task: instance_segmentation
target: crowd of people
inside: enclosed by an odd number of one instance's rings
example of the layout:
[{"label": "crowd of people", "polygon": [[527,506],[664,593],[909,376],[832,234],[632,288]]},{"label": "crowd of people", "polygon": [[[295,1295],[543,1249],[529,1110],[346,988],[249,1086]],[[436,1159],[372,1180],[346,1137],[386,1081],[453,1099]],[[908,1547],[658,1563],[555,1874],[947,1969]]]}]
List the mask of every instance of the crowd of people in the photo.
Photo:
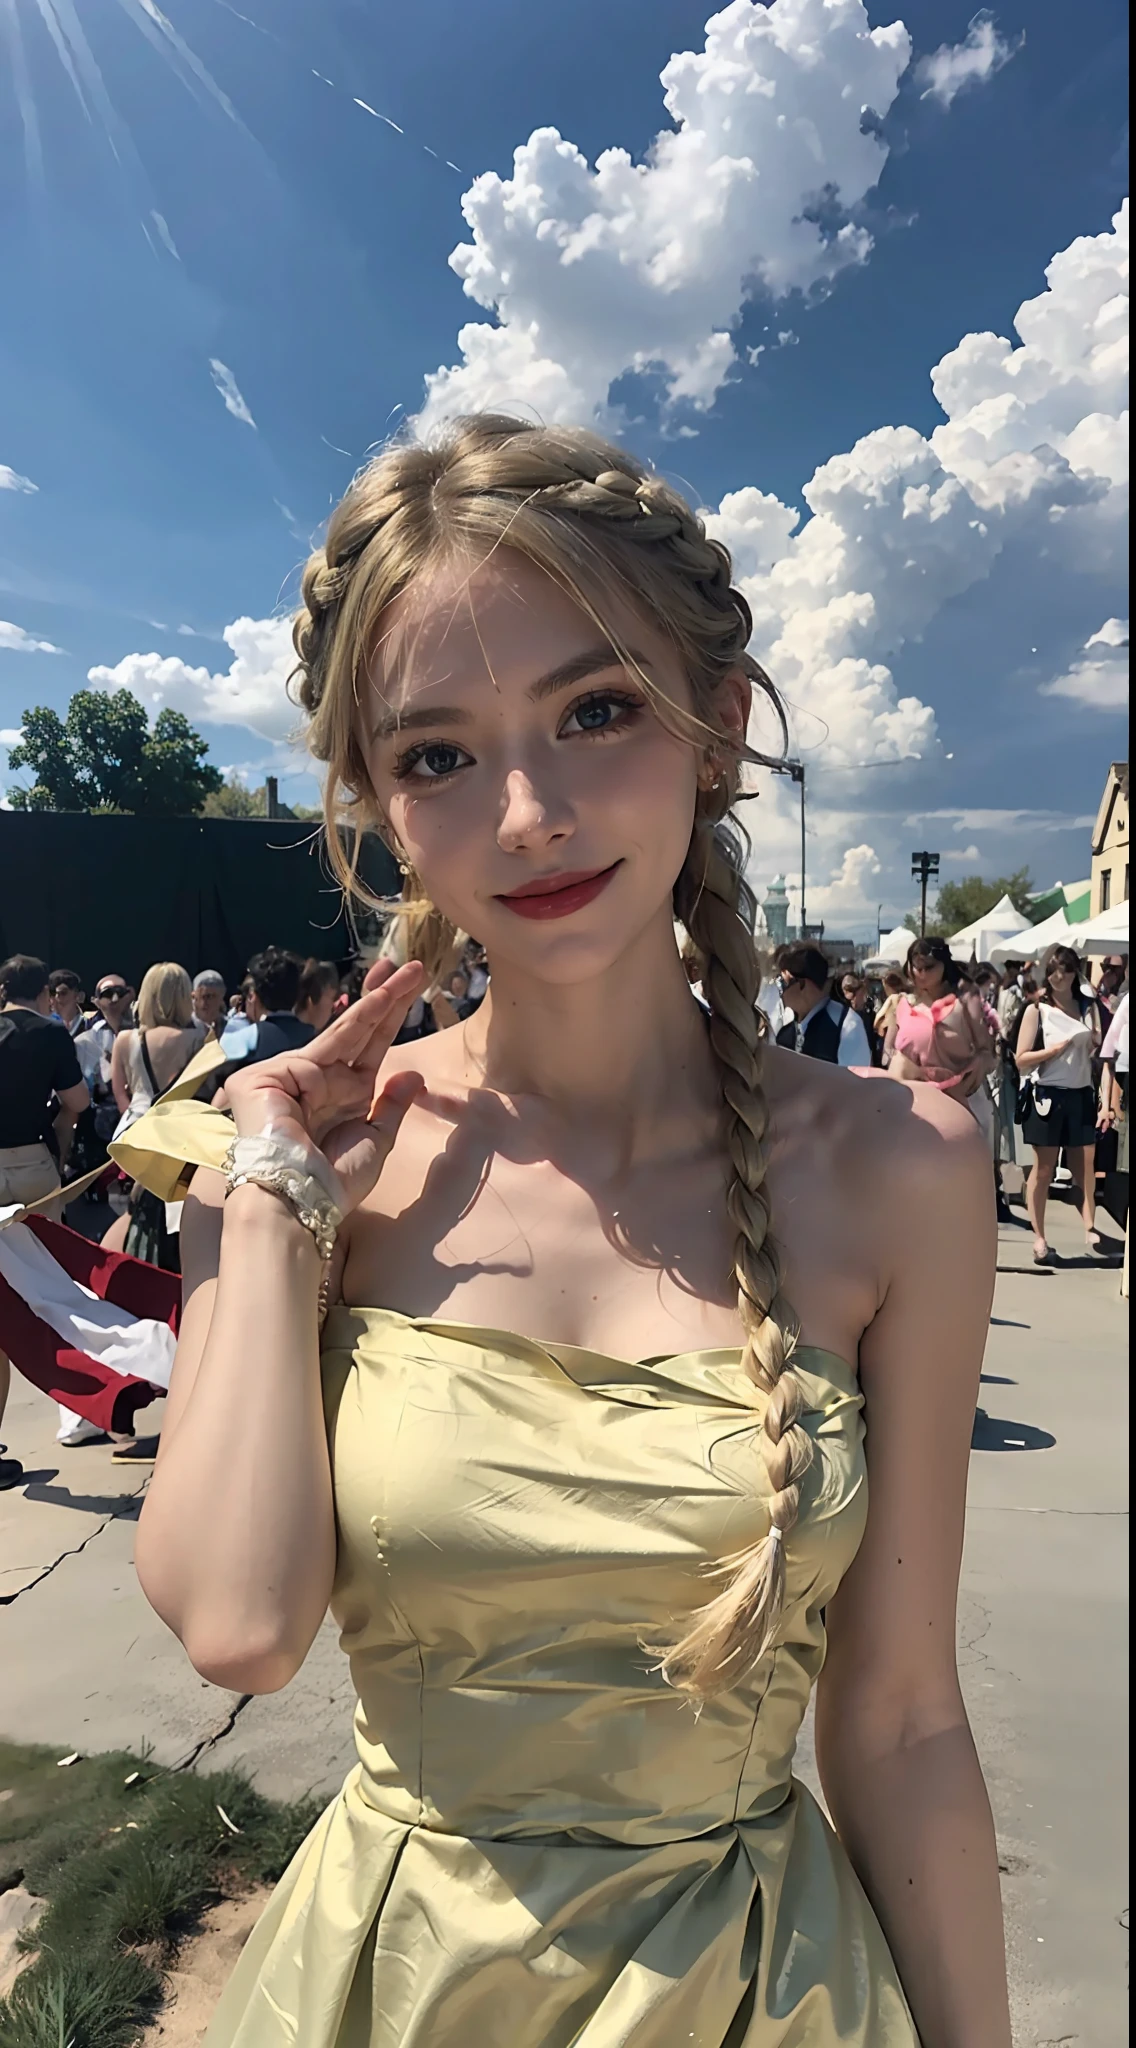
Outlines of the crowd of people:
[{"label": "crowd of people", "polygon": [[994,1163],[1000,1221],[1013,1220],[1003,1185],[1002,1167],[1023,1165],[1023,1146],[1033,1153],[1024,1189],[1037,1266],[1056,1263],[1045,1229],[1049,1194],[1058,1171],[1067,1172],[1077,1190],[1087,1252],[1098,1257],[1109,1251],[1096,1226],[1097,1180],[1103,1173],[1127,1173],[1128,1059],[1128,958],[1105,957],[1095,984],[1072,945],[1053,944],[1040,961],[1011,960],[1000,970],[991,964],[959,965],[944,937],[914,937],[903,971],[888,971],[876,982],[850,968],[834,980],[827,958],[817,946],[799,941],[779,947],[761,999],[778,1044],[845,1067],[881,1066],[900,1079],[932,1085],[965,1105],[987,1137]]}]

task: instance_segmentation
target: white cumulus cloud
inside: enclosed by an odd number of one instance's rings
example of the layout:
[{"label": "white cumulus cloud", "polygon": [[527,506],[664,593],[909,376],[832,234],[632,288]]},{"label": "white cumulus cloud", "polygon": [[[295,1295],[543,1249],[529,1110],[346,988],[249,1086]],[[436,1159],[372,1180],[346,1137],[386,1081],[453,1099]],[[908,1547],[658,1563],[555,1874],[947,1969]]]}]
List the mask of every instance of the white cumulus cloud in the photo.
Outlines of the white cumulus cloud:
[{"label": "white cumulus cloud", "polygon": [[[1101,574],[1120,572],[1125,533],[1127,388],[1121,342],[1127,303],[1128,215],[1126,202],[1107,233],[1077,240],[1048,266],[1046,292],[1019,309],[1019,348],[994,335],[968,335],[932,371],[933,387],[948,420],[927,439],[909,426],[882,426],[821,466],[803,490],[809,519],[754,486],[726,495],[706,523],[733,553],[737,575],[754,612],[754,650],[796,706],[800,743],[823,748],[825,761],[845,766],[925,754],[936,733],[933,708],[897,689],[891,665],[904,645],[922,636],[947,603],[988,582],[995,586],[991,602],[1015,603],[1021,576],[1065,576],[1075,602],[1088,607]],[[1092,648],[1085,657],[1099,666],[1115,662],[1115,651]]]},{"label": "white cumulus cloud", "polygon": [[915,78],[924,98],[932,98],[948,108],[961,91],[986,82],[1010,60],[1024,40],[1024,35],[1011,39],[1000,34],[993,16],[988,10],[982,10],[971,19],[966,37],[958,44],[943,44],[936,51],[921,58],[915,68]]},{"label": "white cumulus cloud", "polygon": [[875,879],[881,872],[881,862],[872,845],[861,843],[845,849],[838,865],[832,868],[827,882],[807,888],[807,911],[810,923],[821,917],[828,923],[841,918],[857,923],[874,912],[878,898],[874,895]]},{"label": "white cumulus cloud", "polygon": [[289,618],[256,619],[241,617],[225,628],[223,636],[234,657],[227,671],[219,674],[155,652],[129,654],[113,666],[95,666],[87,672],[92,686],[109,691],[125,687],[155,712],[168,705],[194,720],[247,727],[270,741],[285,742],[298,725],[300,715],[286,693],[286,680],[295,663]]},{"label": "white cumulus cloud", "polygon": [[209,367],[213,382],[222,399],[227,411],[240,421],[255,429],[255,420],[238,386],[234,375],[230,368],[217,358],[210,358]]},{"label": "white cumulus cloud", "polygon": [[1129,628],[1127,619],[1110,618],[1087,642],[1080,656],[1064,674],[1041,686],[1041,694],[1069,698],[1092,708],[1109,711],[1125,708],[1128,700],[1129,663]]},{"label": "white cumulus cloud", "polygon": [[0,649],[32,653],[36,652],[57,653],[62,651],[51,642],[33,637],[22,628],[10,622],[0,620]]},{"label": "white cumulus cloud", "polygon": [[20,474],[6,464],[0,464],[0,489],[32,495],[38,491],[38,486],[30,479]]},{"label": "white cumulus cloud", "polygon": [[911,57],[910,38],[901,21],[872,29],[862,0],[733,0],[706,23],[704,48],[673,55],[660,74],[669,125],[659,131],[640,163],[618,145],[601,152],[594,165],[554,128],[539,128],[515,152],[511,177],[483,172],[464,195],[461,208],[472,235],[449,258],[469,297],[496,316],[496,324],[470,322],[458,333],[461,361],[428,375],[423,424],[483,406],[525,405],[545,419],[603,418],[613,382],[628,371],[658,370],[669,402],[708,407],[737,359],[731,330],[745,301],[760,289],[775,299],[824,287],[846,266],[867,260],[872,235],[852,217],[879,180],[888,152],[878,130]]}]

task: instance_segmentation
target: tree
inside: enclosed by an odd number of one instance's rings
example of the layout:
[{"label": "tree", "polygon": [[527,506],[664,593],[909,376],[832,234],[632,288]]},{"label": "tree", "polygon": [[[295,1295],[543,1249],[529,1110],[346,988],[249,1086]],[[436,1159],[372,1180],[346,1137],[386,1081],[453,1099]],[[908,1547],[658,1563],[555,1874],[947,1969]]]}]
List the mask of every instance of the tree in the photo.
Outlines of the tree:
[{"label": "tree", "polygon": [[[1029,900],[1033,886],[1028,869],[1022,868],[1008,876],[998,877],[988,881],[977,875],[941,885],[933,912],[928,913],[927,933],[950,937],[985,915],[1004,895],[1008,895],[1015,908],[1021,914],[1023,925],[1029,922]],[[918,913],[912,912],[905,919],[908,928],[917,934],[919,929]]]},{"label": "tree", "polygon": [[234,770],[219,788],[207,797],[203,806],[203,816],[229,820],[238,819],[263,818],[266,814],[266,792],[263,785],[253,790],[244,784]]},{"label": "tree", "polygon": [[85,690],[72,697],[65,721],[50,707],[36,707],[25,714],[21,742],[9,752],[10,767],[31,769],[36,779],[32,788],[11,787],[9,796],[13,809],[43,811],[107,811],[155,816],[193,815],[199,813],[208,797],[223,786],[220,772],[205,760],[209,746],[180,712],[163,708],[150,728],[145,708],[127,689],[109,693]]}]

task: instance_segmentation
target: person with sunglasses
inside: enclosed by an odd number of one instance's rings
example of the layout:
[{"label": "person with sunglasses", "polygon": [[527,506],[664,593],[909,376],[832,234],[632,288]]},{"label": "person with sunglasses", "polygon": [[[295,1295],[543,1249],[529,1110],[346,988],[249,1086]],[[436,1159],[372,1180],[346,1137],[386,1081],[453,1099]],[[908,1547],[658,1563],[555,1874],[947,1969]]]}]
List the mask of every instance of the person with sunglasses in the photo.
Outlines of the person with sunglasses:
[{"label": "person with sunglasses", "polygon": [[826,957],[815,945],[797,941],[779,948],[774,959],[782,1002],[790,1016],[775,1034],[778,1045],[839,1066],[868,1068],[872,1064],[868,1038],[863,1020],[855,1009],[829,996],[830,970]]},{"label": "person with sunglasses", "polygon": [[88,1167],[106,1159],[108,1144],[113,1135],[120,1113],[115,1099],[111,1075],[112,1056],[118,1035],[131,1024],[131,1006],[135,990],[121,974],[109,973],[97,978],[93,998],[97,1015],[73,1043],[93,1104],[93,1140],[90,1157],[85,1162]]}]

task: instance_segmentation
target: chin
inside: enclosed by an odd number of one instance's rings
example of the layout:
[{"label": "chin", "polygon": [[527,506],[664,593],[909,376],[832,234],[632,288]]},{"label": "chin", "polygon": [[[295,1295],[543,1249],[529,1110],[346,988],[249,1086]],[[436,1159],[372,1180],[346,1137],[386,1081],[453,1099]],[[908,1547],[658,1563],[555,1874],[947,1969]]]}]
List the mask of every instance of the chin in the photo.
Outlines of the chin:
[{"label": "chin", "polygon": [[585,983],[608,974],[630,955],[653,925],[665,918],[667,936],[671,935],[672,916],[669,895],[664,905],[651,905],[639,918],[598,916],[588,910],[559,922],[525,924],[507,910],[498,909],[479,934],[486,948],[491,971],[508,970],[540,983],[561,987]]}]

